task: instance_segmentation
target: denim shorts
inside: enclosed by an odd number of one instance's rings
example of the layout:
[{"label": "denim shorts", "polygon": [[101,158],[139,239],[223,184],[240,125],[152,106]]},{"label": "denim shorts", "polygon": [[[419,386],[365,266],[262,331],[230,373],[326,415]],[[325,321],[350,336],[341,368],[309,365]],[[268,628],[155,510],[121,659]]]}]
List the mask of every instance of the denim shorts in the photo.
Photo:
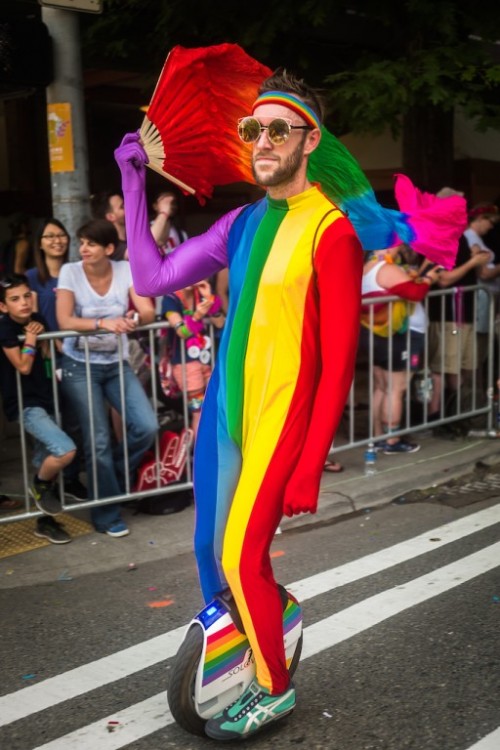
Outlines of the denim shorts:
[{"label": "denim shorts", "polygon": [[71,451],[76,450],[76,446],[72,439],[57,425],[53,416],[48,413],[44,408],[36,406],[23,408],[24,431],[29,434],[34,438],[34,442],[32,460],[33,465],[38,469],[41,465],[47,456],[51,455],[56,457],[60,457]]}]

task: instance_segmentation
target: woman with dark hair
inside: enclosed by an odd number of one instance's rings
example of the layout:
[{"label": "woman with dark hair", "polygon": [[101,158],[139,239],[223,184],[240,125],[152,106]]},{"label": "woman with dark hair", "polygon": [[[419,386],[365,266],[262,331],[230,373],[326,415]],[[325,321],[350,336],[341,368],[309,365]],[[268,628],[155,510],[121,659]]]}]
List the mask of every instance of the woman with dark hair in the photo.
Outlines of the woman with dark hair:
[{"label": "woman with dark hair", "polygon": [[[28,270],[26,274],[32,291],[34,311],[41,313],[47,324],[46,331],[58,331],[59,327],[56,314],[56,291],[61,268],[69,260],[70,236],[62,222],[52,216],[41,220],[36,229],[34,240],[34,267]],[[79,457],[64,470],[64,493],[78,500],[87,499],[87,489],[79,479],[80,462]],[[71,403],[66,402],[62,393],[59,395],[63,427],[81,450],[81,440],[79,427],[74,418]],[[56,368],[60,368],[62,356],[62,341],[58,338],[55,343],[56,349]]]},{"label": "woman with dark hair", "polygon": [[64,225],[57,219],[51,217],[42,220],[37,230],[34,240],[34,254],[35,266],[26,272],[34,298],[34,310],[40,312],[47,322],[49,331],[54,331],[59,329],[56,314],[56,292],[60,270],[63,264],[67,262],[69,258],[70,237]]},{"label": "woman with dark hair", "polygon": [[[108,406],[119,413],[125,426],[129,471],[132,476],[145,452],[153,443],[158,427],[155,415],[144,389],[128,363],[128,335],[139,326],[153,322],[155,314],[150,300],[137,294],[134,290],[129,262],[110,260],[118,243],[118,233],[110,221],[97,219],[87,223],[78,230],[81,261],[66,264],[61,271],[57,292],[57,316],[60,329],[92,334],[87,336],[66,337],[63,342],[62,375],[61,389],[66,401],[70,404],[81,426],[90,496],[96,499],[123,495],[126,487],[124,441],[113,439]],[[121,516],[119,502],[92,507],[91,516],[96,530],[114,537],[126,536],[129,531]],[[136,310],[130,309],[130,300]],[[87,364],[90,372],[87,378]]]}]

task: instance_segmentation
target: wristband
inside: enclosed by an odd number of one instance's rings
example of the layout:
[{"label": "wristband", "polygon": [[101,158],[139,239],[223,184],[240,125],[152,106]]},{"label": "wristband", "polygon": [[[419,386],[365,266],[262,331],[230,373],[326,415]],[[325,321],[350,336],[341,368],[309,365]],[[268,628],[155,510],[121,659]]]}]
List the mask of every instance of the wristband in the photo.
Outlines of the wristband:
[{"label": "wristband", "polygon": [[99,324],[101,319],[96,319],[95,322],[95,330],[98,330],[100,326]]},{"label": "wristband", "polygon": [[22,355],[23,354],[27,354],[30,356],[35,357],[36,355],[36,348],[30,345],[24,345],[21,350]]},{"label": "wristband", "polygon": [[184,337],[188,338],[192,336],[192,333],[185,324],[183,321],[180,325],[181,326],[176,326],[180,332]]}]

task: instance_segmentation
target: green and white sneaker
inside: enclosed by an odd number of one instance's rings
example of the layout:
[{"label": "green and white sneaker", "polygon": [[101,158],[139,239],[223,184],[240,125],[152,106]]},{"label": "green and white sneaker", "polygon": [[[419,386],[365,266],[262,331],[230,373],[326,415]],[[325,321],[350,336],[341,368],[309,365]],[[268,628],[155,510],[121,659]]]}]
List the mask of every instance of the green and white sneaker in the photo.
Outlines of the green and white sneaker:
[{"label": "green and white sneaker", "polygon": [[260,686],[255,679],[240,698],[208,721],[205,726],[205,732],[209,737],[221,741],[239,739],[243,739],[269,723],[280,719],[292,712],[295,706],[295,689],[291,683],[287,691],[278,695],[271,695],[268,690]]}]

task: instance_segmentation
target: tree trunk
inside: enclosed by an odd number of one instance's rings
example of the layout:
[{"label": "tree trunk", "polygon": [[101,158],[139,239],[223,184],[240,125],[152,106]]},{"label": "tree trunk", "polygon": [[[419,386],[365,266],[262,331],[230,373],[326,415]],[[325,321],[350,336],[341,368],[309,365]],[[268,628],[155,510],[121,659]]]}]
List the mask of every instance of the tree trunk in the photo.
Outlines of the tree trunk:
[{"label": "tree trunk", "polygon": [[444,111],[437,107],[430,104],[426,106],[415,107],[405,116],[403,124],[403,172],[408,175],[419,189],[435,193],[445,186],[453,187],[453,168],[454,154],[453,131],[454,119],[452,110]]}]

